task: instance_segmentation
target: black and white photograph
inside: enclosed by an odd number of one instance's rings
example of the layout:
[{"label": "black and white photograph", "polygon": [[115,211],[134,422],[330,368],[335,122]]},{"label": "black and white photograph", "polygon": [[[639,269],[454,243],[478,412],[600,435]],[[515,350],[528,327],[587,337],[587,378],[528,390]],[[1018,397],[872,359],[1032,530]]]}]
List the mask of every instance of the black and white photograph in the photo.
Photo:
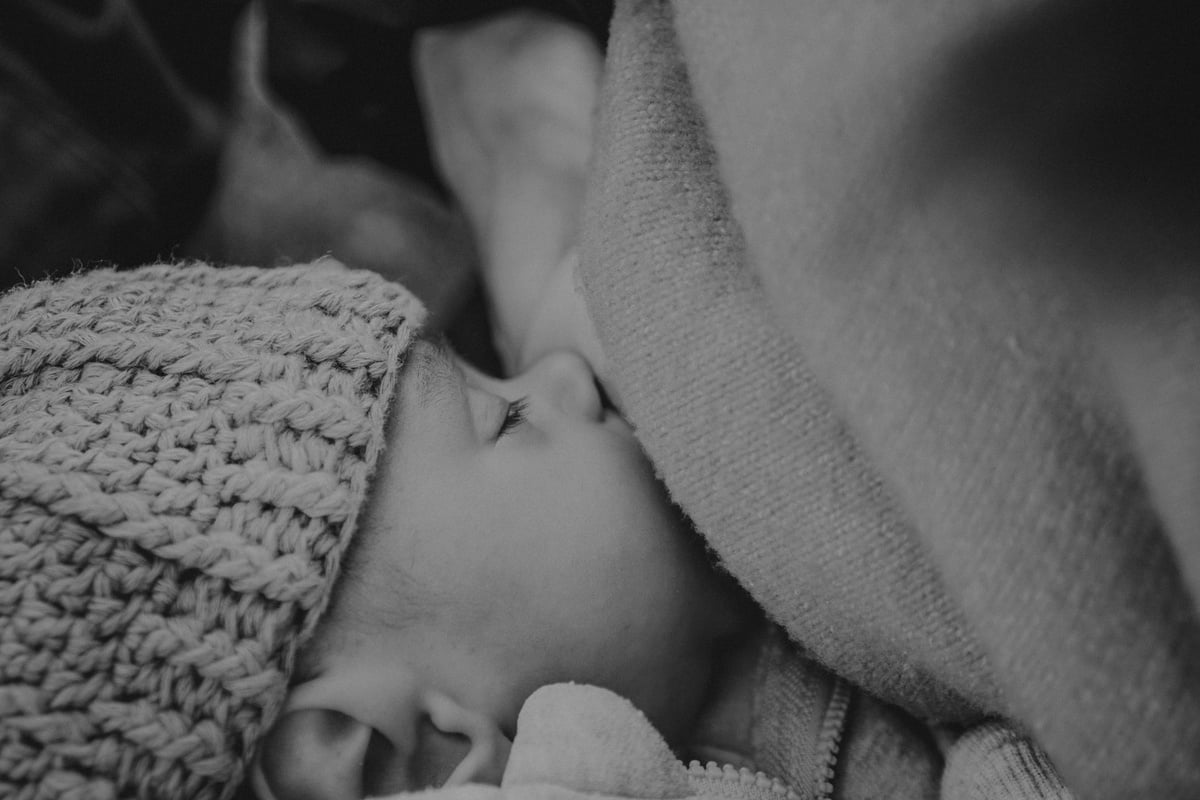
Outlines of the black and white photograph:
[{"label": "black and white photograph", "polygon": [[1156,0],[0,0],[0,800],[784,800],[1200,800],[1200,4]]}]

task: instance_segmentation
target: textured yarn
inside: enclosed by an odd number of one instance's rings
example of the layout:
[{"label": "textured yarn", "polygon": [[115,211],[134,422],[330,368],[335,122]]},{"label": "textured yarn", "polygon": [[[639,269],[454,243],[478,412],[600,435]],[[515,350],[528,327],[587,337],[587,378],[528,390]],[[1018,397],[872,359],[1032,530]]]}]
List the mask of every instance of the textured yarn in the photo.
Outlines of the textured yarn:
[{"label": "textured yarn", "polygon": [[296,651],[326,605],[383,441],[385,418],[403,356],[425,313],[418,300],[401,287],[332,262],[274,270],[161,264],[126,272],[102,270],[22,288],[0,297],[0,797],[10,800],[41,798],[227,798],[236,789],[259,740],[281,705]]}]

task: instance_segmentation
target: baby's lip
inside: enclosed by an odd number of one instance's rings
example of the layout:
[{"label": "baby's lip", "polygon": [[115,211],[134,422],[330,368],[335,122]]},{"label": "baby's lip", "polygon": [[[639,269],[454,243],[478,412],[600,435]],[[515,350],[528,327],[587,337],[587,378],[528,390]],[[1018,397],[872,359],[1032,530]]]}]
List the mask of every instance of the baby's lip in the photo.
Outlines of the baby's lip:
[{"label": "baby's lip", "polygon": [[621,435],[631,438],[635,438],[634,429],[631,423],[620,413],[606,406],[601,413],[599,424],[603,427]]}]

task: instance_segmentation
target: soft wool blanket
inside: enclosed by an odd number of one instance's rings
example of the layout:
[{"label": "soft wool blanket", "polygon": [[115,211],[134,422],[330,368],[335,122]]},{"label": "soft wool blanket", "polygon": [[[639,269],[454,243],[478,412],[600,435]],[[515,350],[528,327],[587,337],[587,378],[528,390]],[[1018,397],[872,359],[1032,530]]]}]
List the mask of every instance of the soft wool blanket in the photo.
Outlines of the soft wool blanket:
[{"label": "soft wool blanket", "polygon": [[[831,669],[926,719],[972,723],[997,714],[1028,730],[1081,797],[1200,797],[1200,308],[1190,270],[1172,269],[1189,250],[1183,236],[1133,213],[1085,157],[1066,178],[1051,169],[1064,148],[1105,165],[1106,139],[1088,138],[1106,97],[1092,103],[1072,81],[1098,62],[1064,57],[1064,76],[1035,92],[1034,74],[1006,83],[1005,46],[1038,65],[1056,63],[1038,24],[1098,35],[1114,22],[1016,16],[1005,2],[940,4],[940,13],[914,15],[882,3],[619,2],[610,41],[595,168],[581,245],[583,284],[614,378],[649,453],[672,492],[728,566],[775,619]],[[1131,256],[1151,265],[1129,282],[1120,271]]]}]

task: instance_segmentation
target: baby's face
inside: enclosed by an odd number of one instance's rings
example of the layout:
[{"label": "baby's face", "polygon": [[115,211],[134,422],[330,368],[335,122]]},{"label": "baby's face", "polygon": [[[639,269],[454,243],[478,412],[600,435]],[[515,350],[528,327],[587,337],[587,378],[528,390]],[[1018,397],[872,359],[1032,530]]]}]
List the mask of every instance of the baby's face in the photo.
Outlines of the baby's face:
[{"label": "baby's face", "polygon": [[587,363],[569,353],[552,354],[512,380],[496,380],[475,371],[443,345],[422,341],[416,345],[403,372],[394,428],[373,486],[376,532],[356,584],[343,586],[337,608],[320,635],[327,638],[323,670],[359,674],[342,693],[363,685],[360,716],[377,715],[376,728],[392,725],[399,739],[421,729],[419,720],[401,725],[386,715],[419,715],[420,702],[394,702],[386,698],[433,689],[492,720],[511,739],[520,706],[533,690],[549,683],[572,681],[601,685],[631,699],[672,742],[692,724],[707,687],[715,643],[741,625],[738,594],[713,569],[697,538],[668,500],[626,422],[603,406]]}]

